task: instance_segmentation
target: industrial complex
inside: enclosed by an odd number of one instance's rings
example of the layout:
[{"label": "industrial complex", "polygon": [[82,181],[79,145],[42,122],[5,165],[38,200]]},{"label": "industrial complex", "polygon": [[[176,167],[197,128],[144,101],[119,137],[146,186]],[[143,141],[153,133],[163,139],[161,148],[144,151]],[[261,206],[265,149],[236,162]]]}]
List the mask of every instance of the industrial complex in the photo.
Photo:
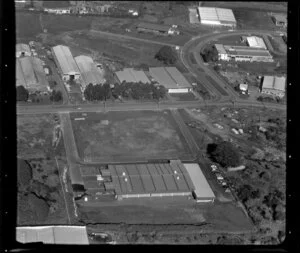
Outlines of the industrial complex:
[{"label": "industrial complex", "polygon": [[198,7],[198,13],[201,25],[202,24],[216,26],[228,26],[234,28],[236,27],[236,20],[234,15],[231,9],[218,8],[206,7]]},{"label": "industrial complex", "polygon": [[186,93],[190,91],[191,91],[192,87],[191,85],[186,79],[178,70],[176,67],[152,67],[154,68],[149,68],[149,72],[152,77],[156,81],[161,85],[165,86],[169,93]]}]

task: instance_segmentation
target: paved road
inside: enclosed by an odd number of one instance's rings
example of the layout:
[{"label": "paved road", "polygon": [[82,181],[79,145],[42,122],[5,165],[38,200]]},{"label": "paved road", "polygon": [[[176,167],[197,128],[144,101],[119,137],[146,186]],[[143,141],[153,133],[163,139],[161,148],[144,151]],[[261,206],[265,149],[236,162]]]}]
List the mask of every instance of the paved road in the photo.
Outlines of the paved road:
[{"label": "paved road", "polygon": [[134,40],[142,42],[150,43],[155,44],[161,45],[165,46],[163,45],[174,47],[178,45],[170,43],[156,41],[152,40],[139,38],[128,35],[117,34],[115,33],[106,32],[102,31],[90,30],[90,33],[93,35],[103,35],[120,38],[123,39],[127,39]]}]

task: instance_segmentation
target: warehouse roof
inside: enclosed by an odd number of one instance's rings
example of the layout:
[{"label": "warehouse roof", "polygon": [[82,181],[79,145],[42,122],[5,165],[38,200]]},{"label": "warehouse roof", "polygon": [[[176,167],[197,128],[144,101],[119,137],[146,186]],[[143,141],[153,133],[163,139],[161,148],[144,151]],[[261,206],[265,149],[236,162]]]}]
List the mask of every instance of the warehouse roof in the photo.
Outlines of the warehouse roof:
[{"label": "warehouse roof", "polygon": [[74,58],[77,64],[81,74],[82,79],[86,87],[89,83],[96,84],[100,84],[104,83],[104,79],[102,75],[96,66],[92,58],[88,56],[81,55]]},{"label": "warehouse roof", "polygon": [[123,81],[128,82],[135,82],[150,83],[150,81],[144,72],[145,71],[141,71],[135,70],[132,68],[124,68],[124,70],[115,72],[120,82],[122,83]]},{"label": "warehouse roof", "polygon": [[210,7],[198,7],[198,9],[200,16],[200,20],[221,21],[219,22],[229,22],[236,23],[236,21],[233,13],[231,9],[218,8]]},{"label": "warehouse roof", "polygon": [[29,57],[16,58],[16,84],[17,86],[22,85],[27,89],[29,89],[39,91],[47,91],[48,82],[42,66],[41,60],[35,57],[34,57],[29,56]]},{"label": "warehouse roof", "polygon": [[132,194],[160,193],[190,192],[195,188],[185,168],[180,168],[175,164],[137,164],[115,165],[109,165],[109,170],[111,171],[112,179],[115,189],[117,195]]},{"label": "warehouse roof", "polygon": [[59,68],[60,67],[63,74],[71,74],[78,73],[80,72],[76,63],[68,46],[59,45],[52,48],[55,56],[59,64]]},{"label": "warehouse roof", "polygon": [[215,198],[215,196],[203,173],[201,169],[198,164],[184,164],[185,167],[190,176],[191,179],[195,187],[195,189],[194,191],[198,199],[199,198]]},{"label": "warehouse roof", "polygon": [[178,71],[176,67],[166,67],[168,68],[160,67],[155,67],[153,68],[149,68],[149,72],[152,77],[161,85],[165,86],[167,89],[186,88],[190,88],[191,86],[189,83],[182,74]]},{"label": "warehouse roof", "polygon": [[266,76],[264,76],[264,78],[262,86],[263,89],[273,89],[283,91],[285,91],[286,78],[284,77]]},{"label": "warehouse roof", "polygon": [[231,55],[235,55],[252,56],[260,56],[271,57],[271,55],[268,50],[260,48],[253,48],[246,46],[236,46],[224,45],[224,49],[226,50],[227,54]]},{"label": "warehouse roof", "polygon": [[27,53],[31,54],[31,51],[29,45],[21,43],[20,43],[16,45],[16,52],[29,52]]},{"label": "warehouse roof", "polygon": [[215,44],[215,48],[217,49],[218,53],[222,54],[226,54],[227,53],[223,45],[221,44]]},{"label": "warehouse roof", "polygon": [[287,16],[283,14],[273,14],[273,16],[277,22],[280,22],[287,23]]},{"label": "warehouse roof", "polygon": [[89,244],[86,227],[84,226],[36,226],[32,227],[28,226],[26,227],[16,227],[16,233],[17,241],[23,243],[42,242],[46,244]]},{"label": "warehouse roof", "polygon": [[146,23],[142,22],[138,24],[137,27],[140,28],[148,29],[153,30],[168,32],[169,31],[171,27],[167,25],[162,25],[150,23]]},{"label": "warehouse roof", "polygon": [[262,48],[267,49],[263,39],[259,37],[255,36],[249,36],[251,37],[247,37],[247,41],[249,46],[251,47],[258,48]]}]

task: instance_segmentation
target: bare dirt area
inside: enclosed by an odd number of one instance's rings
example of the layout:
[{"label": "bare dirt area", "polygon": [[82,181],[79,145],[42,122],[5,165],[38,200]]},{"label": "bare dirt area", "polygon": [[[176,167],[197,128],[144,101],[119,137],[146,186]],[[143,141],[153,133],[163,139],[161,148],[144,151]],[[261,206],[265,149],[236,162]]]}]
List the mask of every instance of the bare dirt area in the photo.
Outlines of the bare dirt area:
[{"label": "bare dirt area", "polygon": [[[102,160],[116,161],[124,159],[137,159],[143,161],[152,158],[176,158],[186,159],[190,158],[190,151],[185,140],[169,111],[162,111],[158,112],[150,111],[137,111],[135,112],[110,112],[105,114],[101,113],[90,114],[84,117],[81,115],[71,114],[72,122],[79,155],[83,160],[96,162]],[[76,117],[83,117],[84,120],[75,120]]]},{"label": "bare dirt area", "polygon": [[63,168],[67,166],[63,144],[62,136],[59,129],[59,122],[54,115],[44,115],[34,116],[18,116],[17,119],[18,177],[18,209],[17,224],[22,225],[61,224],[69,224],[74,222],[73,210],[70,207],[72,197],[72,193],[66,194],[64,192],[63,185],[61,179],[61,175]]}]

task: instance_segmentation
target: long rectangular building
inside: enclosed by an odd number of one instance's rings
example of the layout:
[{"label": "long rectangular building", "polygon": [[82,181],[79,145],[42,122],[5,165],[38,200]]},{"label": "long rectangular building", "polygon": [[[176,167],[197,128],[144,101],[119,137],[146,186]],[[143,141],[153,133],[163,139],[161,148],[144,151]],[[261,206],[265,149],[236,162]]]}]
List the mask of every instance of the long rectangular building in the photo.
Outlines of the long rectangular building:
[{"label": "long rectangular building", "polygon": [[75,61],[69,48],[69,47],[61,45],[59,45],[51,48],[57,65],[61,73],[63,80],[67,81],[68,80],[75,80],[80,78],[80,71]]},{"label": "long rectangular building", "polygon": [[172,27],[168,25],[162,25],[158,24],[141,22],[141,23],[138,24],[137,27],[136,27],[139,32],[148,32],[163,35],[168,35],[179,34],[179,31]]},{"label": "long rectangular building", "polygon": [[146,83],[150,83],[150,81],[144,72],[144,71],[139,70],[135,70],[132,68],[124,68],[122,71],[118,71],[114,73],[116,74],[121,84],[123,81],[128,82],[139,83],[137,82]]},{"label": "long rectangular building", "polygon": [[81,87],[83,91],[87,85],[91,83],[94,85],[97,84],[103,84],[105,80],[100,72],[96,66],[92,58],[88,56],[82,55],[81,55],[74,58],[77,65],[80,71],[82,82]]},{"label": "long rectangular building", "polygon": [[231,9],[218,8],[210,7],[198,7],[198,11],[201,24],[211,25],[224,26],[236,27],[236,20],[233,13]]},{"label": "long rectangular building", "polygon": [[253,48],[245,46],[233,46],[227,45],[215,44],[215,48],[216,48],[218,52],[218,56],[219,60],[223,60],[227,61],[231,60],[240,61],[246,61],[255,62],[253,61],[262,62],[273,62],[273,57],[269,52],[268,50],[261,48]]},{"label": "long rectangular building", "polygon": [[192,87],[186,79],[178,70],[176,67],[152,67],[154,68],[149,68],[149,72],[150,74],[154,79],[156,81],[161,85],[162,85],[167,89],[169,93],[187,93],[187,92],[191,91]]},{"label": "long rectangular building", "polygon": [[35,57],[25,57],[17,58],[16,61],[16,86],[23,86],[30,92],[28,93],[43,92],[48,92],[49,90],[48,81],[42,66],[41,60]]}]

